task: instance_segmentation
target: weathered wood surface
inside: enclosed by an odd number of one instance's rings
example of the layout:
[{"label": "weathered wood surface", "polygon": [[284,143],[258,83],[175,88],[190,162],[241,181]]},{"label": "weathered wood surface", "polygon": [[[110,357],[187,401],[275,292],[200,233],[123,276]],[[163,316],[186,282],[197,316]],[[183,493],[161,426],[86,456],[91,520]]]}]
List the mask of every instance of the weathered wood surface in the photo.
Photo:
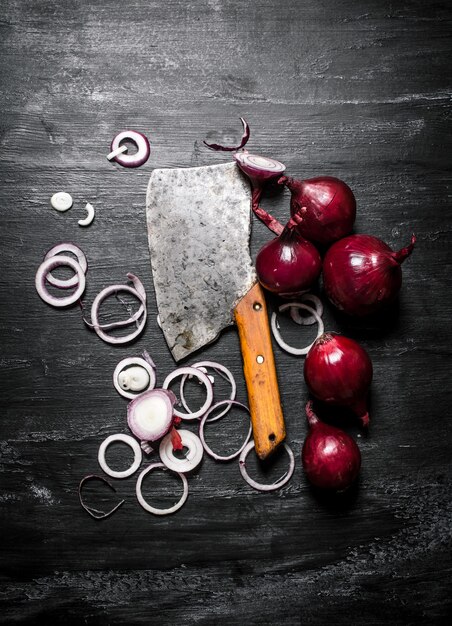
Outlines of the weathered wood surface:
[{"label": "weathered wood surface", "polygon": [[[4,0],[0,14],[2,114],[0,121],[1,205],[0,215],[1,441],[1,621],[5,623],[145,624],[443,624],[451,611],[451,557],[450,300],[451,8],[449,2],[391,1],[202,0],[58,2],[54,0]],[[158,520],[141,510],[134,497],[134,478],[113,482],[126,503],[111,519],[96,523],[79,506],[76,489],[81,476],[97,470],[97,447],[107,434],[126,431],[125,404],[111,386],[111,373],[121,357],[148,349],[157,363],[159,383],[174,366],[157,325],[145,225],[145,191],[151,168],[220,163],[226,158],[203,148],[203,137],[231,140],[240,133],[239,115],[246,117],[252,129],[251,150],[283,160],[294,177],[327,174],[343,177],[355,191],[359,209],[356,231],[379,236],[399,247],[416,231],[418,247],[404,267],[404,283],[399,307],[377,320],[353,323],[326,307],[326,327],[360,339],[373,358],[372,425],[367,439],[355,429],[364,460],[359,488],[344,499],[325,499],[310,491],[302,475],[298,453],[306,432],[303,408],[307,394],[302,378],[302,362],[274,348],[290,444],[298,457],[295,477],[279,493],[263,495],[243,484],[236,463],[218,466],[208,458],[190,480],[190,500],[176,515]],[[34,274],[44,252],[54,243],[70,239],[81,245],[90,260],[86,298],[90,303],[98,290],[134,271],[145,283],[150,302],[149,321],[144,334],[132,348],[111,348],[83,327],[78,310],[58,311],[43,304],[34,290]],[[136,172],[112,165],[104,159],[113,135],[126,127],[147,132],[152,142],[151,160]],[[237,334],[232,328],[199,356],[217,359],[231,367],[239,382],[239,399],[246,399]],[[244,432],[227,421],[208,430],[213,446],[237,445]],[[61,215],[49,208],[49,197],[59,189],[72,193],[76,205]],[[282,194],[264,202],[281,220],[288,214],[288,195]],[[87,200],[96,206],[95,224],[83,231],[77,224]],[[271,236],[263,225],[255,223],[252,242],[253,253]],[[159,494],[179,489],[177,483],[158,481]]]}]

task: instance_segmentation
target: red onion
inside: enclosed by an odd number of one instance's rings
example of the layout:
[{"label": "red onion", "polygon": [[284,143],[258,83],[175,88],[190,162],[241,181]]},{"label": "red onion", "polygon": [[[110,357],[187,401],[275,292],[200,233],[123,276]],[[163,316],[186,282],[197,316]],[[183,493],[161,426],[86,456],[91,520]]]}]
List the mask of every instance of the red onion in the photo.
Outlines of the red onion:
[{"label": "red onion", "polygon": [[386,243],[375,237],[367,235],[353,235],[336,242],[328,251],[324,260],[323,271],[324,287],[329,298],[337,308],[351,315],[361,316],[373,313],[395,298],[401,288],[402,276],[401,264],[412,252],[417,238],[412,234],[411,243],[397,252],[393,252]]},{"label": "red onion", "polygon": [[292,178],[283,176],[278,182],[287,186],[291,192],[291,214],[293,218],[301,209],[307,208],[303,215],[303,219],[298,225],[298,230],[301,235],[312,241],[324,244],[328,244],[345,236],[352,230],[356,215],[356,201],[352,191],[344,182],[336,178],[327,176],[298,181]]},{"label": "red onion", "polygon": [[143,392],[129,403],[127,409],[127,419],[129,428],[136,437],[145,442],[153,442],[165,436],[169,431],[173,423],[173,407],[176,401],[176,397],[171,391],[163,389],[155,389]]},{"label": "red onion", "polygon": [[[45,255],[44,260],[59,254],[62,252],[69,252],[73,254],[77,257],[77,261],[85,275],[87,272],[88,266],[86,257],[82,250],[76,245],[70,242],[62,242],[52,247]],[[78,282],[77,274],[67,279],[60,279],[53,276],[50,271],[46,276],[47,282],[59,288],[68,288],[77,287]]]},{"label": "red onion", "polygon": [[371,382],[373,371],[371,359],[365,350],[355,341],[342,335],[331,333],[325,333],[315,341],[306,358],[304,366],[304,377],[310,391],[317,399],[330,404],[348,407],[360,418],[364,426],[368,426],[369,418],[367,410],[367,397]]},{"label": "red onion", "polygon": [[347,489],[357,478],[361,465],[361,454],[356,442],[346,433],[339,429],[321,422],[312,410],[312,402],[307,402],[306,411],[310,431],[305,440],[302,450],[302,464],[308,480],[316,487],[340,491]]},{"label": "red onion", "polygon": [[108,480],[101,476],[95,475],[87,475],[80,482],[78,491],[79,495],[79,500],[82,507],[89,515],[95,519],[104,519],[110,516],[124,504],[125,500],[121,500],[114,508],[107,512],[101,511],[85,504],[82,497],[82,493],[83,487],[86,482],[93,480],[98,480],[102,482],[108,486],[116,494],[116,490],[113,486]]},{"label": "red onion", "polygon": [[250,135],[250,129],[248,124],[244,118],[240,117],[243,127],[243,134],[239,146],[224,146],[219,144],[213,143],[207,143],[204,139],[203,143],[209,148],[213,150],[220,151],[224,151],[233,152],[239,150],[245,146],[249,139]]},{"label": "red onion", "polygon": [[[56,256],[52,256],[43,261],[36,274],[35,281],[35,287],[41,299],[52,306],[60,308],[72,305],[79,300],[85,289],[86,283],[85,274],[80,264],[70,257],[57,254]],[[61,298],[51,295],[46,286],[46,279],[52,270],[61,266],[69,266],[76,274],[77,281],[75,291],[70,295]]]},{"label": "red onion", "polygon": [[[125,167],[132,168],[138,167],[145,163],[148,159],[150,154],[150,145],[146,136],[136,131],[131,130],[127,130],[121,132],[115,136],[111,144],[111,151],[117,153],[113,158],[117,163]],[[137,152],[133,154],[119,154],[120,142],[128,140],[135,144],[137,148]],[[111,153],[109,154],[107,158],[111,157]]]},{"label": "red onion", "polygon": [[300,236],[295,227],[297,223],[289,221],[280,235],[264,245],[257,254],[256,261],[256,270],[260,283],[268,290],[283,296],[292,297],[309,288],[317,279],[321,271],[322,263],[319,253],[313,244]]}]

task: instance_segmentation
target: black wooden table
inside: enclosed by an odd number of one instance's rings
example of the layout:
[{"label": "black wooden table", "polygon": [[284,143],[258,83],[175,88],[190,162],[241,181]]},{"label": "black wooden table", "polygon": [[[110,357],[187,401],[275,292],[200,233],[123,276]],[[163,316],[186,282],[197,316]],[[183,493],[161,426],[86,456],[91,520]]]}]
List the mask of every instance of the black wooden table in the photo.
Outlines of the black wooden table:
[{"label": "black wooden table", "polygon": [[[1,621],[5,623],[82,624],[444,624],[451,609],[450,336],[450,184],[451,8],[448,2],[317,0],[194,0],[78,1],[4,0],[1,11],[1,250],[1,449]],[[269,495],[255,492],[243,482],[236,463],[219,465],[208,457],[189,480],[190,494],[186,505],[172,517],[157,518],[143,511],[135,501],[135,478],[113,481],[117,490],[104,505],[123,497],[127,502],[112,518],[96,523],[78,504],[77,487],[84,474],[99,473],[96,450],[107,435],[126,431],[126,403],[111,386],[112,371],[121,358],[148,350],[156,363],[159,383],[175,367],[157,324],[145,222],[145,189],[153,167],[183,167],[224,162],[229,156],[210,152],[201,143],[205,136],[231,142],[240,135],[239,115],[248,119],[252,132],[249,150],[282,160],[295,178],[326,174],[343,178],[354,190],[358,204],[357,232],[378,235],[396,249],[417,233],[417,249],[403,267],[404,281],[399,305],[374,321],[343,319],[326,303],[325,326],[357,339],[370,351],[375,371],[371,401],[371,429],[366,438],[353,420],[343,423],[359,442],[364,462],[358,487],[344,497],[323,497],[309,489],[301,470],[300,451],[307,430],[303,408],[308,396],[302,374],[303,361],[274,348],[290,444],[296,455],[296,474],[284,489]],[[123,281],[130,270],[143,279],[150,303],[146,331],[133,346],[116,348],[105,344],[83,326],[78,308],[57,311],[40,301],[33,278],[46,250],[58,241],[79,243],[89,259],[87,302],[104,286]],[[138,170],[126,170],[105,160],[113,135],[128,127],[144,132],[153,144],[150,161]],[[236,330],[230,329],[198,356],[224,362],[237,376],[239,399],[246,401]],[[213,446],[224,451],[240,444],[244,424],[226,420],[208,433]],[[146,494],[165,504],[177,498],[179,483],[155,474]],[[50,208],[49,196],[60,190],[73,194],[74,207],[62,215]],[[281,220],[288,218],[288,194],[268,196],[263,204]],[[253,223],[252,254],[272,236],[262,223]],[[95,222],[85,230],[77,225],[89,200],[96,208]],[[255,475],[274,481],[286,461],[282,456],[266,475],[254,466]],[[312,331],[285,328],[293,341],[309,341]],[[112,462],[126,463],[126,453],[112,451]],[[93,504],[103,491],[94,487],[86,491]]]}]

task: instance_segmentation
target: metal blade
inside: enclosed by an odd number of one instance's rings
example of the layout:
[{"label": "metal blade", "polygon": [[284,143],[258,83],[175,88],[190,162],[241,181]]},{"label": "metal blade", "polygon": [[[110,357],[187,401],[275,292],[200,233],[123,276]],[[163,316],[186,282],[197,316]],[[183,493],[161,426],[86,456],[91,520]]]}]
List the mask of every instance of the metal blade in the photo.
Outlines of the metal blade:
[{"label": "metal blade", "polygon": [[178,361],[216,339],[221,330],[233,322],[233,308],[257,280],[249,251],[249,242],[251,218],[251,191],[247,181],[234,163],[181,169],[159,169],[152,171],[147,192],[147,221],[152,270],[161,326],[174,359]]}]

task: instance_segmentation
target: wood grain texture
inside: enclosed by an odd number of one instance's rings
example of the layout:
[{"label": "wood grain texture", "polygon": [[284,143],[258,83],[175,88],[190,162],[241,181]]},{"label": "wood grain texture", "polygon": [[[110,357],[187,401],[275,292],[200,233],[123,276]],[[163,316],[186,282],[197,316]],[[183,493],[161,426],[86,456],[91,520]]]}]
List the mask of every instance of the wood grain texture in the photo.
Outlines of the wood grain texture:
[{"label": "wood grain texture", "polygon": [[[0,18],[2,114],[0,118],[0,369],[1,619],[3,623],[82,624],[367,624],[446,624],[452,611],[450,415],[451,320],[451,97],[452,9],[448,1],[334,0],[148,0],[118,1],[3,0]],[[145,225],[145,190],[152,168],[225,163],[225,155],[206,150],[202,139],[230,142],[241,135],[239,116],[245,116],[251,127],[250,151],[283,160],[291,176],[336,175],[351,185],[359,204],[356,231],[381,237],[395,248],[405,244],[414,230],[419,245],[403,267],[403,284],[399,304],[379,318],[356,321],[344,318],[325,302],[325,326],[359,340],[373,358],[370,433],[364,438],[356,423],[344,418],[341,423],[357,438],[364,461],[358,488],[344,498],[326,498],[311,490],[301,474],[300,451],[307,430],[302,410],[308,396],[302,373],[303,361],[274,348],[288,441],[298,459],[294,477],[279,493],[259,494],[243,483],[236,463],[218,465],[208,457],[189,480],[190,496],[185,506],[174,516],[158,520],[140,509],[134,496],[135,478],[112,481],[125,505],[111,518],[97,524],[79,506],[76,489],[82,476],[97,471],[97,448],[107,435],[126,431],[126,403],[113,389],[110,378],[119,359],[148,350],[155,361],[159,385],[175,366],[158,328]],[[47,248],[64,239],[80,244],[89,259],[87,303],[106,285],[124,281],[129,270],[142,278],[149,299],[149,319],[143,336],[129,349],[106,345],[83,326],[78,309],[59,311],[45,305],[34,292],[34,274]],[[129,127],[148,134],[152,151],[149,163],[133,172],[105,160],[113,135]],[[238,383],[238,400],[247,400],[237,330],[230,328],[198,358],[219,360],[232,370]],[[208,428],[210,446],[224,452],[240,447],[247,424],[232,416]],[[150,501],[173,502],[178,483],[159,481],[157,474],[147,483]],[[261,204],[283,221],[289,217],[289,195],[284,192],[267,196]],[[73,194],[74,208],[62,215],[49,208],[50,196],[61,189]],[[77,224],[87,200],[97,208],[94,224],[83,230]],[[255,220],[252,239],[253,255],[272,235]],[[282,327],[288,342],[308,343],[310,329]],[[252,474],[271,483],[284,469],[284,456],[270,473],[250,466]],[[127,455],[111,451],[119,466],[127,464]],[[268,297],[270,310],[280,302]],[[95,501],[103,490],[88,493]]]},{"label": "wood grain texture", "polygon": [[253,434],[256,452],[260,459],[265,460],[274,452],[286,437],[286,432],[283,415],[274,358],[265,297],[261,287],[257,282],[235,307],[234,315],[239,334],[245,380],[248,394],[248,401],[253,427]]}]

